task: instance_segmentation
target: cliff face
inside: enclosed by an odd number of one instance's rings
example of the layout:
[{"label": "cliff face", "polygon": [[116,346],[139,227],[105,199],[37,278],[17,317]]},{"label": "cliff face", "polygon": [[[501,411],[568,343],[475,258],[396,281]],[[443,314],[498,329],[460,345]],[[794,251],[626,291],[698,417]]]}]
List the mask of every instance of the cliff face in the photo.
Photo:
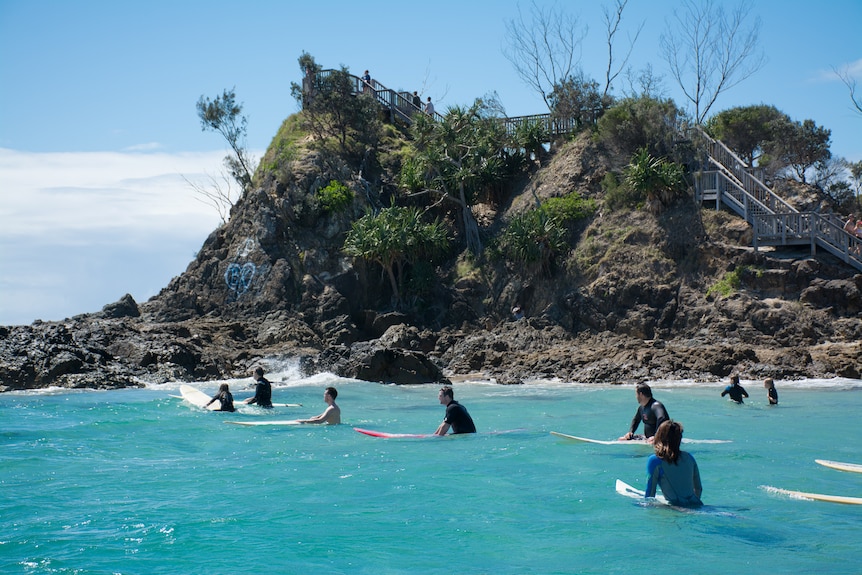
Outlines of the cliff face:
[{"label": "cliff face", "polygon": [[[331,162],[311,151],[292,161],[289,172],[260,174],[261,185],[234,206],[229,223],[213,232],[185,271],[148,302],[139,305],[128,297],[96,314],[77,316],[66,321],[0,328],[0,380],[4,390],[55,386],[109,387],[178,379],[204,379],[243,375],[263,357],[302,357],[306,368],[373,380],[402,382],[441,381],[452,375],[480,372],[508,384],[532,377],[553,377],[582,382],[613,382],[668,378],[717,379],[737,370],[745,377],[859,377],[862,366],[862,277],[830,256],[788,251],[753,252],[746,222],[684,201],[656,216],[641,210],[610,211],[602,207],[601,179],[612,165],[590,138],[581,137],[558,150],[546,165],[496,199],[473,210],[486,235],[491,238],[509,218],[534,206],[537,200],[577,192],[598,202],[596,215],[569,227],[570,250],[547,277],[492,260],[477,264],[456,256],[440,267],[422,296],[394,309],[388,284],[378,266],[348,259],[340,249],[351,222],[392,193],[397,166],[381,162],[372,176],[359,177],[346,163]],[[333,179],[350,183],[356,197],[347,212],[328,214],[316,204],[314,192]],[[724,296],[710,288],[732,276],[739,288]],[[527,318],[513,322],[509,311],[519,304]]]}]

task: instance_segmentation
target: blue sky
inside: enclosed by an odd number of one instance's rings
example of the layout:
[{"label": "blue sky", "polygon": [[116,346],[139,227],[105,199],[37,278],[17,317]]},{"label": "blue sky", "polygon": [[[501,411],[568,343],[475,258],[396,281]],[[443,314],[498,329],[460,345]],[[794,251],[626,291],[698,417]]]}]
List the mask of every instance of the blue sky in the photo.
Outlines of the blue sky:
[{"label": "blue sky", "polygon": [[[127,293],[144,302],[183,270],[220,219],[214,209],[197,201],[186,179],[200,181],[219,172],[225,151],[219,136],[201,131],[194,107],[200,95],[213,96],[233,87],[249,121],[248,146],[259,158],[285,117],[297,111],[289,83],[301,79],[296,57],[306,50],[325,68],[345,65],[357,75],[367,68],[384,86],[429,94],[439,110],[496,91],[510,116],[544,112],[541,98],[521,83],[502,54],[506,22],[517,16],[519,2],[503,0],[439,0],[431,3],[367,1],[267,2],[184,1],[0,0],[0,325],[59,319],[97,310]],[[761,43],[767,64],[754,76],[724,94],[712,110],[759,103],[774,105],[798,121],[809,118],[832,130],[832,153],[855,161],[862,159],[862,116],[852,110],[847,89],[833,74],[833,67],[847,70],[862,82],[862,1],[836,0],[813,3],[800,0],[754,0],[752,13],[762,18]],[[629,64],[637,71],[649,63],[664,79],[664,93],[685,105],[659,57],[658,40],[678,2],[659,0],[630,0],[622,25],[623,36],[645,23]],[[586,74],[601,81],[606,63],[602,1],[556,2],[588,26],[580,63]]]}]

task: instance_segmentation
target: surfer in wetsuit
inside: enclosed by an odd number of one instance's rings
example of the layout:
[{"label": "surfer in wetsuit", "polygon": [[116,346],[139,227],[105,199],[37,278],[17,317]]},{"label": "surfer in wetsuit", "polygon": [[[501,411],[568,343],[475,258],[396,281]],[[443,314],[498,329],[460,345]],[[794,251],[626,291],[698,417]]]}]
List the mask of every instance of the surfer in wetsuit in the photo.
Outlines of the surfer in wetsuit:
[{"label": "surfer in wetsuit", "polygon": [[[618,439],[622,440],[645,439],[651,443],[658,427],[665,421],[670,419],[663,404],[653,398],[650,386],[644,383],[636,385],[636,396],[639,406],[638,410],[632,420],[629,432]],[[644,436],[636,435],[635,432],[642,421],[644,425]]]},{"label": "surfer in wetsuit", "polygon": [[254,396],[245,400],[244,404],[256,404],[261,407],[266,408],[271,408],[273,407],[271,399],[272,391],[270,382],[264,377],[264,373],[262,367],[258,367],[253,371],[253,376],[256,381],[255,392]]},{"label": "surfer in wetsuit", "polygon": [[324,400],[328,406],[324,412],[317,416],[308,419],[298,420],[301,424],[331,424],[333,425],[341,423],[341,414],[340,409],[335,402],[338,392],[334,387],[327,387],[324,394]]},{"label": "surfer in wetsuit", "polygon": [[777,391],[774,385],[774,380],[771,378],[766,378],[764,381],[764,386],[767,390],[768,401],[770,405],[778,405],[778,396]]},{"label": "surfer in wetsuit", "polygon": [[435,432],[435,435],[444,436],[451,427],[453,434],[472,433],[476,433],[475,425],[471,417],[465,408],[454,399],[454,392],[451,386],[445,386],[440,389],[438,396],[439,402],[446,407],[446,411],[443,422],[439,426]]},{"label": "surfer in wetsuit", "polygon": [[221,384],[218,391],[204,407],[206,408],[216,400],[220,400],[220,407],[217,411],[233,412],[237,411],[234,406],[233,397],[229,389],[228,384]]},{"label": "surfer in wetsuit", "polygon": [[731,400],[739,404],[743,404],[743,398],[748,398],[749,396],[747,392],[739,383],[739,376],[735,374],[730,377],[731,384],[727,386],[721,394],[721,398],[728,394]]},{"label": "surfer in wetsuit", "polygon": [[683,428],[681,424],[672,420],[667,420],[660,425],[654,437],[654,446],[655,454],[650,456],[647,463],[647,484],[644,497],[654,497],[659,486],[663,495],[673,505],[688,507],[699,507],[703,505],[701,500],[702,486],[698,467],[694,458],[690,453],[680,450]]}]

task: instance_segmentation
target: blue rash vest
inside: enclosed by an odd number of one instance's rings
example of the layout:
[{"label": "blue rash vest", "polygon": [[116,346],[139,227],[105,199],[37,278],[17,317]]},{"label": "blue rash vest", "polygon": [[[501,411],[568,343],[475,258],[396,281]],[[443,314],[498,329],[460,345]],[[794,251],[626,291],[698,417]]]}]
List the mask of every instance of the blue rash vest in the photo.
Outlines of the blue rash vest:
[{"label": "blue rash vest", "polygon": [[671,463],[664,460],[655,455],[650,456],[647,463],[647,485],[645,491],[645,497],[654,497],[656,493],[656,488],[660,487],[663,495],[673,505],[688,507],[698,507],[703,505],[700,497],[702,493],[702,486],[698,466],[693,456],[682,450],[676,463]]}]

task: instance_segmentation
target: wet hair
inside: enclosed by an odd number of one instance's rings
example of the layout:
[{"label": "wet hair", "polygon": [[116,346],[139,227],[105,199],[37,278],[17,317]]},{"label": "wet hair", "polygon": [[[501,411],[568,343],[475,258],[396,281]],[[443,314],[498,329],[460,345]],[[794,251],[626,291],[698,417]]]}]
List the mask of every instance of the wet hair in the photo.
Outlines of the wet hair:
[{"label": "wet hair", "polygon": [[656,455],[663,460],[675,464],[680,456],[680,448],[683,432],[683,425],[673,420],[666,420],[660,425],[655,434],[654,439],[654,450]]},{"label": "wet hair", "polygon": [[738,375],[737,374],[733,374],[732,376],[731,374],[730,380],[732,384],[739,384],[740,380]]},{"label": "wet hair", "polygon": [[445,386],[441,387],[440,391],[443,395],[447,396],[451,399],[454,399],[454,392],[452,387],[450,386]]},{"label": "wet hair", "polygon": [[648,384],[642,383],[636,386],[636,392],[643,395],[646,397],[651,398],[653,397],[652,393],[651,388]]},{"label": "wet hair", "polygon": [[767,378],[763,381],[766,386],[770,388],[774,387],[774,380],[771,378]]},{"label": "wet hair", "polygon": [[257,376],[262,377],[264,374],[264,372],[262,368],[261,367],[257,367],[254,371],[254,375]]},{"label": "wet hair", "polygon": [[331,396],[333,400],[337,398],[338,393],[335,387],[327,387],[325,390],[326,394],[327,393]]},{"label": "wet hair", "polygon": [[229,385],[225,383],[224,383],[220,385],[219,389],[219,393],[224,392],[229,392]]}]

